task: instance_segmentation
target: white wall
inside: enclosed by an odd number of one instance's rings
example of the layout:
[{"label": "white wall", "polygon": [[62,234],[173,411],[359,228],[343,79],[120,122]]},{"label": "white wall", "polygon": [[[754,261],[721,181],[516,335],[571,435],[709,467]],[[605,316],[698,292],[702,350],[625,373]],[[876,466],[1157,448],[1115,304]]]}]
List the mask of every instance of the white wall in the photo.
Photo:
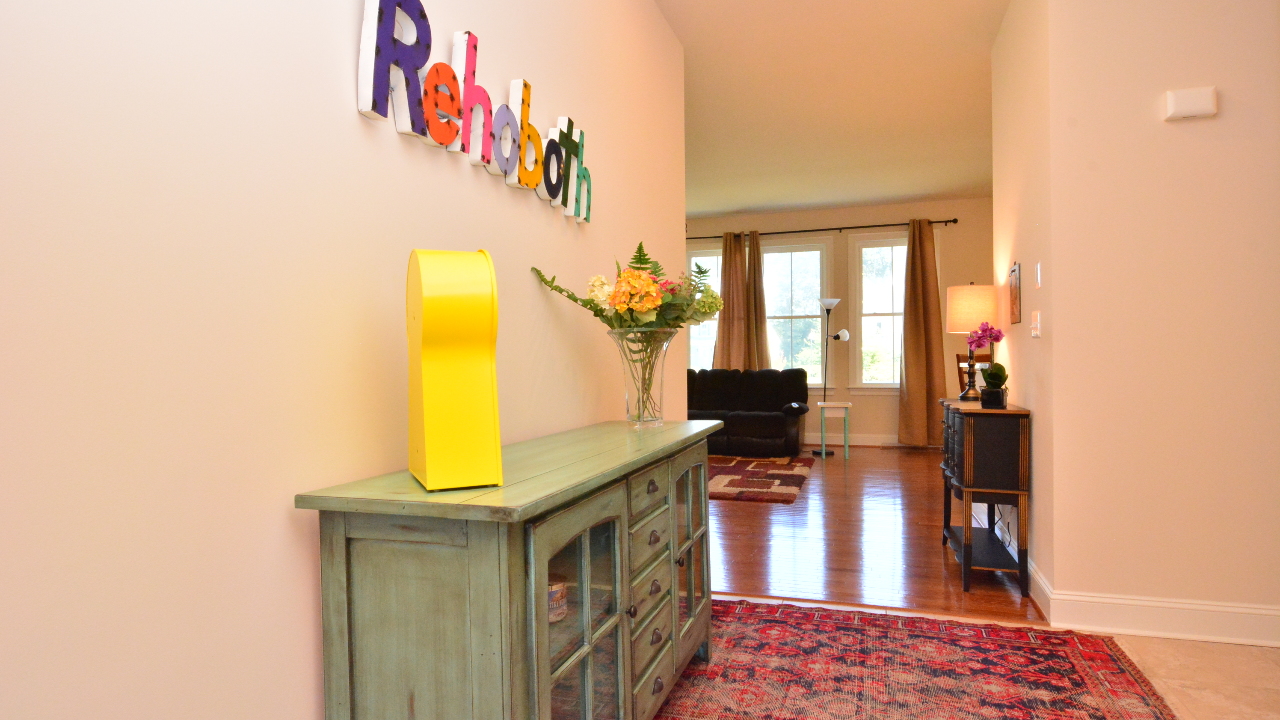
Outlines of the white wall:
[{"label": "white wall", "polygon": [[[902,222],[912,218],[959,219],[958,224],[934,226],[939,266],[940,297],[945,318],[946,286],[992,283],[992,209],[990,197],[931,200],[878,205],[836,207],[764,213],[745,213],[689,218],[686,235],[694,237],[752,230],[771,232]],[[851,442],[862,444],[896,444],[898,428],[898,397],[896,389],[850,389],[850,343],[832,342],[829,370],[829,400],[852,402],[850,424]],[[830,236],[832,241],[827,278],[829,296],[843,299],[831,314],[832,333],[843,327],[852,330],[851,312],[855,306],[849,295],[849,245],[862,232],[877,232],[870,230],[841,233],[817,233],[813,236]],[[955,397],[960,392],[955,370],[955,353],[968,352],[963,335],[943,334],[948,394]],[[820,442],[821,438],[816,410],[806,417],[807,442]],[[840,442],[842,434],[839,417],[827,421],[829,441]],[[690,247],[718,247],[721,243],[713,241],[690,241]],[[802,238],[806,236],[789,235],[764,238],[768,241]],[[821,389],[811,393],[811,402],[820,401]]]},{"label": "white wall", "polygon": [[[1015,0],[995,53],[996,158],[1048,132],[1048,184],[1036,169],[1021,174],[1012,163],[996,163],[997,264],[1014,253],[1025,263],[1043,260],[1053,302],[1045,318],[1045,340],[1012,337],[1016,373],[1040,375],[1052,401],[1052,568],[1039,579],[1055,625],[1280,645],[1280,529],[1273,520],[1280,501],[1278,430],[1280,338],[1268,330],[1279,323],[1280,243],[1273,219],[1280,181],[1280,6],[1269,0],[1215,3],[1202,0],[1107,2],[1100,0]],[[1166,123],[1160,118],[1166,89],[1217,85],[1221,112],[1214,118]],[[1047,66],[1047,115],[1041,97],[1019,98],[1019,63]],[[1047,58],[1022,36],[1025,31],[1047,36]],[[1028,230],[1022,219],[1044,219],[1048,226]],[[1041,18],[1011,25],[1022,14]]]},{"label": "white wall", "polygon": [[[505,443],[623,416],[621,371],[603,325],[538,285],[528,268],[535,263],[572,287],[624,260],[640,239],[666,265],[679,267],[683,251],[683,71],[680,45],[650,0],[565,0],[555,3],[425,1],[436,39],[433,60],[447,59],[453,31],[470,29],[481,38],[478,79],[500,103],[513,77],[533,83],[533,120],[544,129],[565,113],[586,130],[595,191],[592,225],[583,228],[474,166],[356,114],[355,84],[361,1],[220,2],[191,5],[125,0],[102,4],[9,6],[0,27],[0,93],[10,100],[0,122],[0,329],[1,544],[6,576],[0,596],[0,706],[13,718],[321,718],[316,513],[291,509],[293,494],[406,466],[406,356],[403,292],[410,248],[490,249],[496,262],[500,294],[499,386]],[[683,336],[672,354],[666,415],[684,418]]]}]

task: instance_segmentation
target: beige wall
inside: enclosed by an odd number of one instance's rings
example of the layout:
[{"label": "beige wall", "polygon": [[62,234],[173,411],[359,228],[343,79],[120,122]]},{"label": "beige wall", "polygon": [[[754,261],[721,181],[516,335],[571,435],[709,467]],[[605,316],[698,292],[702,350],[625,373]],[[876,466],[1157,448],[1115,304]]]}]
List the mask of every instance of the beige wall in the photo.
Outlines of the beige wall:
[{"label": "beige wall", "polygon": [[[623,415],[620,361],[598,321],[537,285],[528,268],[535,263],[575,288],[624,259],[640,239],[665,265],[680,267],[683,250],[683,72],[681,47],[650,0],[565,0],[556,4],[553,43],[542,12],[511,0],[475,4],[425,0],[436,41],[432,59],[447,58],[454,30],[470,29],[481,38],[478,79],[500,103],[513,77],[533,83],[533,120],[544,129],[565,113],[586,131],[596,194],[592,225],[579,227],[477,167],[357,114],[354,91],[361,4],[233,1],[165,7],[137,0],[71,7],[34,3],[10,7],[0,28],[0,91],[12,101],[0,121],[0,211],[4,260],[0,264],[0,438],[0,547],[4,547],[0,715],[27,720],[77,718],[320,718],[317,514],[292,509],[293,494],[406,466],[406,358],[403,291],[410,248],[490,249],[496,262],[500,297],[499,383],[504,441],[511,442]],[[683,336],[667,386],[668,417],[684,417]],[[638,82],[645,92],[616,92]]]},{"label": "beige wall", "polygon": [[[994,273],[1006,290],[998,294],[1006,337],[997,347],[996,357],[1010,372],[1010,402],[1033,410],[1033,438],[1030,549],[1032,568],[1051,583],[1054,553],[1053,414],[1052,378],[1054,333],[1046,332],[1036,339],[1029,337],[1033,311],[1042,311],[1046,325],[1054,319],[1051,300],[1053,291],[1049,214],[1049,29],[1047,0],[1027,0],[1010,4],[992,53],[993,93],[993,169]],[[1015,261],[1022,264],[1022,323],[1008,324],[1007,271]],[[1051,599],[1043,592],[1044,583],[1031,587],[1042,608],[1048,608]],[[1042,287],[1036,288],[1036,264],[1041,266]]]},{"label": "beige wall", "polygon": [[[988,284],[992,283],[992,234],[990,197],[966,199],[936,200],[873,206],[854,206],[771,213],[748,213],[688,219],[687,235],[693,237],[720,234],[727,231],[757,230],[764,232],[903,222],[911,218],[957,219],[961,222],[949,226],[934,225],[939,259],[940,295],[945,313],[946,286],[971,283]],[[828,399],[853,402],[849,430],[855,442],[869,444],[896,443],[898,402],[896,389],[849,389],[850,343],[832,342]],[[826,293],[843,300],[832,313],[831,332],[850,327],[850,309],[854,307],[849,296],[848,257],[850,240],[863,231],[840,233],[816,233],[809,237],[832,237]],[[959,394],[954,367],[954,354],[968,351],[962,335],[944,335],[944,346],[949,360],[947,376],[949,395]],[[819,440],[816,408],[806,419],[811,442]],[[838,439],[840,423],[828,421],[828,437]],[[717,246],[716,241],[690,241],[690,247]],[[799,236],[773,236],[766,241],[788,238],[798,241]],[[811,393],[811,401],[821,400],[821,389]]]},{"label": "beige wall", "polygon": [[[1273,519],[1280,504],[1278,418],[1280,338],[1266,330],[1279,322],[1280,244],[1272,217],[1280,189],[1280,6],[1268,0],[1109,3],[1102,0],[1014,0],[994,56],[996,269],[1009,258],[1044,261],[1046,289],[1029,301],[1047,309],[1043,341],[1016,334],[1008,344],[1015,375],[1038,378],[1022,394],[1042,424],[1051,406],[1051,566],[1038,579],[1056,625],[1280,644],[1280,529]],[[1165,90],[1216,84],[1221,112],[1212,119],[1161,121]],[[1049,157],[1014,159],[1021,150],[1039,146],[1047,132]],[[1047,73],[1048,96],[1024,92]]]}]

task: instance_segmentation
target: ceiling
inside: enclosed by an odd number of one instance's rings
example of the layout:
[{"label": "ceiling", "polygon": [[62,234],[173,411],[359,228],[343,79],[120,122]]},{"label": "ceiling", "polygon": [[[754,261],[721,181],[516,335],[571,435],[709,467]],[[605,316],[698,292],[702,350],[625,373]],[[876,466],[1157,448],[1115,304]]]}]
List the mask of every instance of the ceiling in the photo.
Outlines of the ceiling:
[{"label": "ceiling", "polygon": [[912,199],[987,196],[991,190],[991,104],[990,51],[1009,0],[763,0],[655,0],[685,48],[687,213],[692,217],[737,211],[894,202]]}]

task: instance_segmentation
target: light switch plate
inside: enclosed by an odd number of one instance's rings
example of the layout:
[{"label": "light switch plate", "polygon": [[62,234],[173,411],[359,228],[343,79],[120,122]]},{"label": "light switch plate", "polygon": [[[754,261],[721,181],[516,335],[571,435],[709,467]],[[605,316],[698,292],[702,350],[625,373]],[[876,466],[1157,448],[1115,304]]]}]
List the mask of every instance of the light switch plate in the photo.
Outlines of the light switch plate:
[{"label": "light switch plate", "polygon": [[1041,315],[1040,311],[1032,311],[1031,316],[1030,332],[1032,338],[1041,338]]},{"label": "light switch plate", "polygon": [[1216,87],[1210,86],[1167,91],[1166,96],[1166,121],[1179,119],[1215,116],[1217,111]]},{"label": "light switch plate", "polygon": [[1037,289],[1041,288],[1041,265],[1038,261],[1035,266],[1035,286]]}]

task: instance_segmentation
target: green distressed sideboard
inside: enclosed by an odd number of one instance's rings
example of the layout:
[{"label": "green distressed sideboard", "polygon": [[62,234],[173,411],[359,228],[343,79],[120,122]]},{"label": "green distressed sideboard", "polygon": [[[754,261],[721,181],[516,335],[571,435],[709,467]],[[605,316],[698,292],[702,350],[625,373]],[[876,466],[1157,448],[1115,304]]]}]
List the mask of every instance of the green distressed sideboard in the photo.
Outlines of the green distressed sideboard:
[{"label": "green distressed sideboard", "polygon": [[636,430],[627,422],[604,423],[503,447],[504,486],[427,493],[407,470],[300,494],[295,507],[319,510],[326,720],[650,720],[694,654],[708,655],[711,605],[709,584],[706,436],[722,426],[719,421],[687,421]]}]

